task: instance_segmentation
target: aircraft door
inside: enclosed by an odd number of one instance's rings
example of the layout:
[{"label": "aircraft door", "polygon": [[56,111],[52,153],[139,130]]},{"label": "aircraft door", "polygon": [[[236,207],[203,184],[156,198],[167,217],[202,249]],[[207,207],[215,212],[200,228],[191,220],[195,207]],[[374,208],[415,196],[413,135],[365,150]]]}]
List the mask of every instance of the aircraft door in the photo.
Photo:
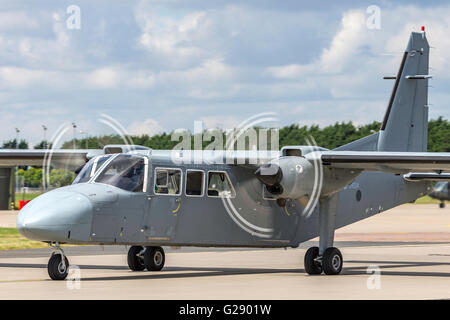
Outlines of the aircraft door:
[{"label": "aircraft door", "polygon": [[135,155],[123,155],[121,159],[118,155],[115,161],[111,161],[97,179],[106,184],[110,184],[120,188],[127,192],[114,192],[114,190],[106,187],[96,188],[96,193],[92,192],[89,196],[95,204],[92,226],[92,240],[97,242],[112,243],[133,243],[145,241],[144,236],[141,231],[144,224],[144,217],[148,209],[149,170],[149,158]]},{"label": "aircraft door", "polygon": [[144,177],[142,192],[134,193],[130,195],[130,202],[126,205],[126,209],[121,211],[126,213],[121,215],[121,220],[120,237],[123,242],[146,242],[145,236],[142,231],[144,230],[146,212],[147,214],[150,201],[149,195],[151,191],[151,185],[150,181],[151,173],[151,163],[149,157],[144,157],[145,166]]},{"label": "aircraft door", "polygon": [[147,240],[168,241],[174,238],[176,230],[177,219],[177,215],[182,205],[182,189],[183,177],[182,170],[178,168],[167,168],[155,166],[152,171],[153,174],[149,196],[150,201],[146,219],[145,233]]}]

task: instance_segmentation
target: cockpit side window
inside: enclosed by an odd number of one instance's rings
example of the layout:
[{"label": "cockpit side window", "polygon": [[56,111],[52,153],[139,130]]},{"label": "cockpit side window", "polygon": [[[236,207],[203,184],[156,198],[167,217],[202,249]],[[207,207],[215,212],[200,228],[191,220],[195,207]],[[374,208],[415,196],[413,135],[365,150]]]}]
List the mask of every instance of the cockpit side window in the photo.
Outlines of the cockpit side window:
[{"label": "cockpit side window", "polygon": [[179,169],[159,168],[155,168],[155,180],[154,184],[155,188],[154,190],[155,194],[176,195],[181,195],[181,187],[182,171]]},{"label": "cockpit side window", "polygon": [[88,182],[94,175],[102,166],[112,155],[102,155],[93,158],[84,165],[79,173],[72,183],[73,184]]},{"label": "cockpit side window", "polygon": [[207,193],[209,197],[225,197],[225,198],[229,197],[234,198],[236,194],[231,182],[226,172],[220,171],[208,171],[208,189]]},{"label": "cockpit side window", "polygon": [[97,157],[92,170],[94,171],[91,173],[91,177],[98,171],[109,158],[111,158],[112,155],[110,154],[108,155],[104,155]]},{"label": "cockpit side window", "polygon": [[75,184],[87,182],[90,180],[91,176],[92,169],[94,165],[95,159],[96,158],[93,158],[86,163],[81,170],[74,180],[72,184]]},{"label": "cockpit side window", "polygon": [[144,184],[145,178],[145,171],[146,163],[144,157],[126,154],[120,154],[106,165],[96,179],[95,182],[112,185],[127,191],[136,192],[144,192],[145,188]]}]

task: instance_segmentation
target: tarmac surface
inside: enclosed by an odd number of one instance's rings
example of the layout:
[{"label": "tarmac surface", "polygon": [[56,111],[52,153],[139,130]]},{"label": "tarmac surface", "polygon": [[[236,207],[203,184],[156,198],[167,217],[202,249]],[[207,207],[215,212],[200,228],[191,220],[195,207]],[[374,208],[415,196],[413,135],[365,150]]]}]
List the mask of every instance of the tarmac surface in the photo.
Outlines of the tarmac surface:
[{"label": "tarmac surface", "polygon": [[[0,299],[450,299],[450,208],[439,209],[437,205],[417,205],[407,204],[336,231],[336,247],[340,248],[344,258],[344,268],[339,276],[309,276],[303,270],[303,257],[307,248],[317,244],[317,239],[303,244],[298,249],[264,249],[166,248],[166,266],[161,272],[133,272],[128,269],[126,259],[127,248],[123,246],[106,247],[93,246],[69,247],[65,249],[71,265],[80,268],[71,270],[73,275],[80,275],[81,281],[49,281],[46,267],[50,253],[49,249],[35,249],[0,251]],[[0,212],[0,227],[14,227],[16,213]]]}]

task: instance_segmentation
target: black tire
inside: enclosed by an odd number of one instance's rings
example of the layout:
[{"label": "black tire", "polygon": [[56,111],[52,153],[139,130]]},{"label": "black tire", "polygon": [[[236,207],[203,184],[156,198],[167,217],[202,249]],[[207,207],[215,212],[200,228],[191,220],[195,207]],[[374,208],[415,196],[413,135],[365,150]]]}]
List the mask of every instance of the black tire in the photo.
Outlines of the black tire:
[{"label": "black tire", "polygon": [[143,271],[145,268],[144,260],[143,258],[138,256],[138,255],[144,248],[141,246],[131,246],[128,252],[127,260],[129,268],[133,271]]},{"label": "black tire", "polygon": [[319,248],[317,247],[312,247],[307,250],[307,251],[304,258],[304,267],[306,272],[310,275],[314,275],[321,274],[322,272],[322,267],[315,261],[313,260],[318,257],[319,253]]},{"label": "black tire", "polygon": [[159,271],[164,267],[165,259],[165,254],[163,248],[159,247],[147,247],[145,252],[144,255],[144,262],[145,266],[148,271]]},{"label": "black tire", "polygon": [[336,275],[340,273],[342,269],[343,264],[343,260],[341,252],[336,248],[332,247],[326,249],[323,255],[322,260],[322,266],[323,270],[326,275]]},{"label": "black tire", "polygon": [[442,202],[439,204],[439,208],[445,208],[445,204],[446,203]]},{"label": "black tire", "polygon": [[69,266],[68,258],[64,257],[65,261],[65,268],[64,268],[62,263],[61,254],[57,253],[53,253],[50,258],[48,264],[48,273],[51,279],[54,280],[65,280],[68,274]]}]

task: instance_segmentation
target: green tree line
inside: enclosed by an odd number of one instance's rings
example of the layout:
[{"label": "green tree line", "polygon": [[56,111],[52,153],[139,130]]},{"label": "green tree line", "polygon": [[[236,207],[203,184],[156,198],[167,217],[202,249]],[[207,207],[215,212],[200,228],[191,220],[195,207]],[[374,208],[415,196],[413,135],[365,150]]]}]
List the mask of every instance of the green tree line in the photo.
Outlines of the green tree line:
[{"label": "green tree line", "polygon": [[[340,122],[321,128],[317,125],[301,126],[294,124],[280,128],[279,133],[279,144],[280,148],[287,145],[300,145],[305,144],[305,138],[313,137],[318,145],[325,148],[332,149],[337,147],[364,137],[378,131],[381,124],[375,121],[369,124],[359,126],[355,126],[352,122]],[[450,122],[441,117],[429,121],[428,136],[428,151],[433,152],[450,152]],[[109,144],[125,144],[123,138],[119,135],[104,135],[97,137],[88,137],[84,139],[78,139],[66,141],[62,146],[63,149],[72,149],[74,145],[78,149],[100,149]],[[130,137],[134,144],[149,147],[153,149],[171,149],[180,142],[178,141],[171,141],[171,133],[164,133],[151,136],[147,135],[131,136]],[[18,142],[14,139],[3,143],[3,148],[15,149]],[[28,143],[24,140],[21,140],[17,148],[28,149]],[[42,149],[50,144],[44,141],[33,147],[36,149]],[[211,142],[209,141],[203,141],[203,148]],[[192,149],[193,147],[193,138],[192,140]]]},{"label": "green tree line", "polygon": [[[305,144],[305,138],[313,137],[316,141],[317,145],[328,149],[332,149],[359,139],[378,131],[381,125],[380,122],[375,121],[369,124],[359,126],[355,126],[352,122],[340,122],[321,128],[317,125],[301,126],[294,124],[280,128],[279,133],[279,144],[280,148],[287,145],[300,145]],[[429,121],[428,136],[428,151],[433,152],[450,152],[450,122],[441,117]],[[171,141],[171,134],[164,133],[151,136],[147,135],[131,136],[130,137],[134,144],[149,147],[153,149],[171,149],[180,142],[178,141]],[[78,148],[84,148],[97,149],[109,144],[124,144],[123,138],[118,135],[107,135],[99,137],[89,137],[86,139],[75,139],[75,145]],[[71,140],[64,143],[62,148],[73,149],[74,141]],[[209,141],[203,141],[203,147],[209,144]],[[192,149],[193,147],[193,138],[192,140]],[[226,138],[223,138],[224,143]]]},{"label": "green tree line", "polygon": [[[317,125],[303,126],[296,124],[282,127],[279,131],[279,144],[280,148],[287,145],[304,145],[307,138],[313,137],[317,145],[325,148],[332,149],[364,137],[378,131],[380,127],[380,123],[375,121],[372,123],[360,126],[356,126],[351,122],[340,122],[321,128]],[[433,152],[450,152],[450,122],[440,117],[437,119],[429,121],[428,136],[428,151]],[[74,144],[78,148],[100,149],[109,144],[124,144],[123,138],[118,135],[106,135],[97,137],[89,137],[85,139],[78,139],[65,142],[61,148],[72,149]],[[180,142],[178,141],[171,141],[171,134],[164,133],[151,136],[147,135],[131,136],[130,137],[134,144],[145,146],[155,149],[171,149]],[[39,187],[42,182],[42,168],[26,167],[20,167],[17,173],[18,176],[23,176],[25,185],[31,187]],[[73,181],[75,174],[69,171],[60,169],[52,169],[50,172],[50,185],[57,187],[69,184]],[[24,140],[19,141],[19,145],[15,139],[3,143],[3,148],[16,149],[28,149],[28,143]],[[33,148],[38,149],[43,149],[50,144],[43,140]],[[203,141],[203,147],[206,147],[212,141]],[[220,132],[223,136],[223,141],[226,142],[225,133]],[[192,149],[194,139],[192,137]],[[270,134],[268,138],[270,142]]]}]

